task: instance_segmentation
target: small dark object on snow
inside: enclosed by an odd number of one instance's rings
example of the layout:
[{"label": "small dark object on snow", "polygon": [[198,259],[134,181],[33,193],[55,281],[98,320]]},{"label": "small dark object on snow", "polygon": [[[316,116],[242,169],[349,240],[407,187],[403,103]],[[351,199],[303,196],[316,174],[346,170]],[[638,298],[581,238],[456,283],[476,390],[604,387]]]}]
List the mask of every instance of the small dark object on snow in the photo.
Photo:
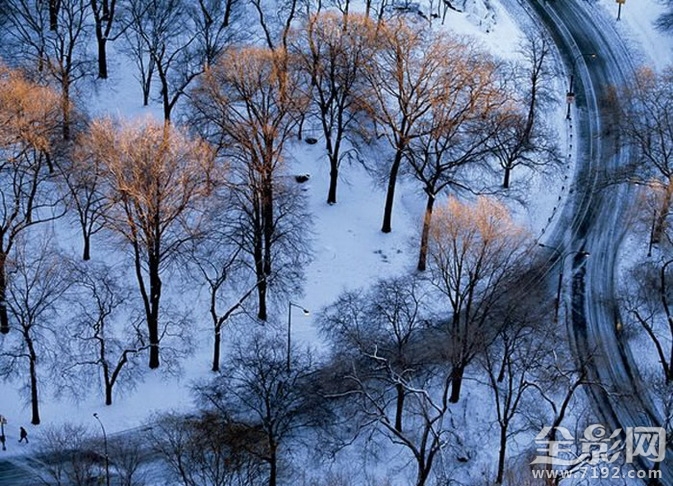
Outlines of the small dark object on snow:
[{"label": "small dark object on snow", "polygon": [[318,141],[316,138],[312,137],[307,137],[306,139],[305,137],[305,142],[310,145],[313,145],[317,143]]},{"label": "small dark object on snow", "polygon": [[310,174],[304,174],[300,175],[296,175],[295,178],[296,182],[301,184],[307,182],[310,178]]},{"label": "small dark object on snow", "polygon": [[20,443],[25,440],[26,443],[28,443],[28,435],[26,430],[22,427],[20,427],[20,438],[19,443]]}]

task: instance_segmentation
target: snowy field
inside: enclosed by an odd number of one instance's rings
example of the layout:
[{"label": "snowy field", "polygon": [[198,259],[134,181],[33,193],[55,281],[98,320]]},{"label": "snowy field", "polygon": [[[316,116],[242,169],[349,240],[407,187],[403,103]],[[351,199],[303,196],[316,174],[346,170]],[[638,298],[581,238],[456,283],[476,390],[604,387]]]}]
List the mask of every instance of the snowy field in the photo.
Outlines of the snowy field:
[{"label": "snowy field", "polygon": [[[310,174],[312,179],[303,186],[308,194],[315,233],[313,238],[314,260],[306,269],[305,294],[292,300],[311,310],[312,315],[304,316],[299,313],[293,318],[293,336],[313,347],[322,346],[311,319],[319,309],[332,302],[342,290],[360,288],[379,278],[412,271],[415,263],[424,198],[416,183],[404,182],[396,200],[392,234],[384,234],[379,231],[382,215],[385,192],[358,163],[345,163],[341,173],[339,203],[333,206],[325,204],[326,189],[328,185],[329,167],[320,144],[311,146],[298,141],[291,150],[291,173]],[[196,353],[186,362],[181,377],[148,375],[138,390],[121,397],[112,407],[102,407],[100,395],[77,400],[44,398],[41,410],[44,424],[56,424],[82,417],[85,424],[96,411],[112,433],[136,427],[155,412],[168,409],[187,410],[193,405],[188,386],[194,379],[206,376],[210,360],[212,328],[204,314],[204,325],[199,327],[200,337]],[[449,9],[445,26],[451,32],[471,36],[499,56],[514,57],[522,38],[516,21],[496,2],[488,7],[479,4],[463,14]],[[110,56],[112,74],[107,81],[96,80],[93,85],[94,95],[88,105],[94,115],[111,115],[117,117],[161,117],[161,106],[156,102],[147,107],[141,106],[141,96],[137,81],[128,72],[134,68],[121,62],[121,56],[115,56],[113,43]],[[546,180],[533,180],[538,189],[530,194],[530,206],[512,203],[512,209],[534,235],[550,224],[548,220],[562,193],[561,189],[549,191]],[[2,383],[3,413],[12,424],[27,423],[28,409],[12,384]],[[60,243],[77,255],[80,244],[77,234],[73,234],[69,242]],[[560,135],[565,138],[565,105],[559,105],[558,115]],[[277,318],[281,327],[286,323],[286,310],[282,307]],[[18,433],[10,426],[8,435],[10,443]],[[557,88],[563,93],[564,79]],[[519,182],[515,171],[514,187]],[[21,450],[13,447],[11,453]]]},{"label": "snowy field", "polygon": [[[361,288],[380,278],[414,271],[420,227],[425,201],[418,184],[405,180],[398,188],[391,234],[379,232],[385,192],[357,162],[343,164],[341,172],[338,205],[328,205],[325,200],[329,177],[329,167],[321,144],[311,145],[297,141],[291,145],[291,174],[310,174],[310,180],[302,186],[308,198],[314,234],[311,243],[315,257],[305,270],[304,294],[293,297],[292,301],[310,310],[309,316],[293,313],[293,339],[319,351],[323,348],[313,318],[342,291]],[[105,407],[100,393],[78,398],[63,396],[52,398],[59,391],[43,387],[41,410],[43,426],[28,426],[30,412],[16,383],[0,382],[0,414],[7,418],[8,455],[29,453],[39,442],[42,427],[75,421],[97,430],[92,414],[97,412],[110,434],[140,427],[156,413],[169,410],[188,411],[194,407],[189,384],[209,375],[212,327],[203,309],[194,303],[206,299],[206,294],[185,293],[171,298],[195,309],[196,348],[179,375],[148,373],[138,388],[117,396],[112,406]],[[496,55],[505,58],[513,57],[522,38],[521,27],[529,24],[529,20],[510,15],[496,0],[480,0],[466,12],[447,11],[446,28],[452,32],[472,36]],[[523,201],[506,200],[518,220],[537,239],[544,242],[544,234],[555,222],[556,208],[561,208],[573,170],[572,165],[566,165],[552,178],[530,177],[525,171],[515,172],[513,186],[526,183],[530,189]],[[114,43],[110,46],[111,76],[109,80],[91,82],[92,95],[88,105],[92,115],[106,114],[121,117],[161,116],[161,107],[155,103],[144,109],[136,80],[128,72],[131,68],[114,52]],[[628,0],[622,11],[619,29],[634,51],[640,53],[643,64],[663,68],[673,60],[673,38],[655,31],[651,23],[664,9],[657,0]],[[489,399],[483,387],[471,383],[455,414],[483,424],[491,420]],[[564,102],[566,84],[565,69],[558,64],[559,78],[555,89],[560,100],[554,115],[562,149],[572,155]],[[483,445],[494,439],[465,432],[466,449],[484,449],[480,458],[483,477],[493,473],[487,465],[496,459],[497,448]],[[271,317],[271,325],[284,329],[287,317],[287,306],[278,306]],[[61,245],[76,254],[80,251],[78,236],[74,235]],[[617,7],[613,0],[599,0],[607,15],[616,17]],[[17,444],[20,424],[28,429],[31,444]],[[231,333],[247,332],[234,326],[225,330],[224,343]],[[394,468],[381,467],[380,477],[394,475]],[[640,242],[629,242],[624,252],[629,255]],[[511,455],[517,455],[517,446],[511,446]],[[521,444],[523,450],[531,445]]]}]

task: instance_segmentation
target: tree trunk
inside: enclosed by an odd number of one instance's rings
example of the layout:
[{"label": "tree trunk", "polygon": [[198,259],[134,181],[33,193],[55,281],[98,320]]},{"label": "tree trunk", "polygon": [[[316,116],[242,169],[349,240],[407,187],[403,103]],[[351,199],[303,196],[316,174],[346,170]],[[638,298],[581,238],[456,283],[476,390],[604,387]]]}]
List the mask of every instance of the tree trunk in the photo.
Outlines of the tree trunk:
[{"label": "tree trunk", "polygon": [[502,484],[504,478],[505,460],[506,456],[507,436],[507,427],[501,424],[500,429],[500,445],[497,470],[496,484]]},{"label": "tree trunk", "polygon": [[90,259],[90,235],[84,233],[83,237],[84,239],[83,253],[83,257],[82,257],[84,261],[89,261]]},{"label": "tree trunk", "polygon": [[40,424],[39,404],[37,382],[36,365],[33,359],[31,357],[30,366],[30,372],[31,394],[31,407],[32,413],[31,424],[36,425]]},{"label": "tree trunk", "polygon": [[267,284],[266,279],[262,278],[264,279],[260,280],[257,286],[258,294],[258,319],[265,321],[268,319],[267,312]]},{"label": "tree trunk", "polygon": [[163,110],[164,120],[166,123],[170,123],[171,110],[171,106],[169,94],[169,87],[166,73],[164,71],[161,65],[155,60],[155,63],[159,77],[161,85],[161,95]]},{"label": "tree trunk", "polygon": [[105,405],[108,406],[112,405],[112,391],[113,385],[111,384],[106,383],[105,388]]},{"label": "tree trunk", "polygon": [[6,274],[6,255],[4,252],[0,252],[0,333],[4,334],[8,334],[10,329],[9,325],[8,314],[6,299],[6,287],[7,283]]},{"label": "tree trunk", "polygon": [[229,26],[232,8],[232,4],[234,0],[226,0],[225,5],[225,10],[224,15],[223,24],[224,28]]},{"label": "tree trunk", "polygon": [[330,178],[328,194],[327,201],[328,204],[337,204],[337,194],[338,172],[338,160],[331,156],[330,159]]},{"label": "tree trunk", "polygon": [[416,486],[425,486],[430,472],[430,468],[425,466],[419,458],[418,470],[417,477]]},{"label": "tree trunk", "polygon": [[51,31],[56,31],[58,27],[58,14],[60,7],[61,0],[49,0],[49,23]]},{"label": "tree trunk", "polygon": [[274,443],[270,447],[270,452],[269,463],[270,467],[269,478],[269,486],[276,486],[277,482],[277,447]]},{"label": "tree trunk", "polygon": [[62,131],[64,140],[70,140],[70,126],[71,122],[70,117],[70,81],[69,77],[66,73],[63,78],[62,87],[62,98],[63,120],[63,124]]},{"label": "tree trunk", "polygon": [[305,113],[303,112],[299,115],[299,119],[297,133],[297,139],[301,141],[303,138],[303,128],[305,120]]},{"label": "tree trunk", "polygon": [[153,263],[151,258],[150,263],[150,298],[151,312],[148,317],[149,351],[149,365],[150,369],[155,369],[160,366],[159,353],[159,307],[161,292],[161,280],[159,274],[158,261]]},{"label": "tree trunk", "polygon": [[256,234],[254,238],[254,248],[253,255],[255,262],[255,274],[258,284],[257,283],[258,305],[258,318],[263,321],[267,321],[267,314],[266,295],[267,285],[263,261],[262,235],[258,234],[263,230],[260,227],[255,228]]},{"label": "tree trunk", "polygon": [[396,405],[396,409],[395,428],[398,432],[402,432],[402,420],[404,408],[405,394],[405,390],[402,384],[397,383],[396,388],[397,396]]},{"label": "tree trunk", "polygon": [[652,238],[653,243],[659,243],[662,235],[666,228],[666,220],[669,213],[671,204],[673,200],[673,175],[668,180],[661,206],[655,225]]},{"label": "tree trunk", "polygon": [[341,116],[338,117],[339,126],[337,126],[334,141],[332,135],[332,131],[323,116],[323,130],[325,137],[325,141],[330,167],[330,178],[327,202],[329,204],[337,204],[337,189],[339,169],[340,147],[343,134],[343,128],[341,128],[342,120]]},{"label": "tree trunk", "polygon": [[459,401],[463,378],[464,372],[464,366],[460,365],[455,367],[452,373],[451,382],[451,394],[449,400],[450,403],[456,403]]},{"label": "tree trunk", "polygon": [[427,264],[427,257],[429,233],[431,227],[432,215],[435,200],[435,196],[432,191],[428,191],[428,198],[426,204],[426,208],[424,216],[420,245],[419,258],[417,268],[418,271],[425,271]]},{"label": "tree trunk", "polygon": [[31,406],[32,415],[31,422],[34,426],[40,424],[39,404],[37,371],[36,366],[37,358],[30,333],[29,329],[24,329],[24,337],[28,350],[29,364],[30,384]]},{"label": "tree trunk", "polygon": [[[149,250],[147,270],[149,275],[149,295],[145,305],[148,330],[149,344],[149,369],[155,369],[160,366],[159,351],[159,310],[162,285],[160,274],[160,247],[158,242],[155,242],[153,247]],[[138,278],[142,278],[140,274]]]},{"label": "tree trunk", "polygon": [[510,186],[510,182],[511,172],[512,168],[509,165],[504,168],[504,173],[503,188],[508,189]]},{"label": "tree trunk", "polygon": [[107,55],[106,46],[107,40],[103,34],[98,31],[102,28],[97,25],[96,30],[98,53],[98,77],[101,79],[108,79],[107,59]]},{"label": "tree trunk", "polygon": [[142,83],[143,90],[143,106],[148,106],[151,92],[152,73],[151,69],[146,76]]},{"label": "tree trunk", "polygon": [[214,372],[219,372],[220,370],[221,334],[221,330],[222,329],[218,328],[215,330],[214,341],[213,357],[212,370]]},{"label": "tree trunk", "polygon": [[398,146],[392,166],[390,171],[387,190],[383,222],[381,230],[382,232],[387,233],[391,232],[392,228],[391,224],[392,220],[392,214],[396,184],[396,183],[403,154],[404,146]]},{"label": "tree trunk", "polygon": [[273,201],[273,184],[270,175],[264,183],[262,204],[263,218],[263,225],[264,241],[263,245],[264,249],[264,275],[267,276],[271,275],[272,269],[272,250],[275,227]]}]

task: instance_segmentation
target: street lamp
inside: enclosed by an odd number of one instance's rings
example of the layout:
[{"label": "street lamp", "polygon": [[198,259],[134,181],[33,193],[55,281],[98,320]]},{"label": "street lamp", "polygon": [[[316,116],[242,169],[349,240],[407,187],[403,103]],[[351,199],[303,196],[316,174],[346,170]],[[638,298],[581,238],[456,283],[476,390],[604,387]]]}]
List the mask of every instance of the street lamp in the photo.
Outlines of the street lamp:
[{"label": "street lamp", "polygon": [[[566,119],[569,120],[571,119],[571,113],[570,109],[575,99],[574,86],[574,79],[575,75],[576,63],[578,59],[585,56],[584,54],[580,53],[574,57],[572,61],[571,72],[569,80],[569,88],[567,94],[567,110]],[[586,57],[593,59],[597,57],[596,53],[591,53],[593,54],[586,55]]]},{"label": "street lamp", "polygon": [[561,252],[558,248],[540,243],[539,244],[540,247],[546,248],[556,252],[559,257],[560,263],[559,280],[558,278],[557,293],[555,303],[555,311],[554,322],[558,324],[558,319],[562,287],[563,283],[565,259],[572,254],[584,258],[588,257],[591,254],[583,250],[577,251],[571,250],[564,253]]},{"label": "street lamp", "polygon": [[101,427],[103,433],[104,447],[105,466],[106,478],[106,486],[110,486],[109,458],[107,437],[105,428],[97,413],[93,413],[93,417],[97,420]]},{"label": "street lamp", "polygon": [[2,448],[3,451],[6,451],[6,438],[5,433],[4,426],[7,422],[6,418],[4,416],[0,415],[0,441]]},{"label": "street lamp", "polygon": [[287,338],[287,371],[289,374],[291,367],[291,328],[292,310],[292,306],[302,310],[303,314],[307,316],[310,314],[310,311],[306,309],[301,306],[289,301],[288,310],[288,315]]},{"label": "street lamp", "polygon": [[619,21],[621,18],[621,11],[622,7],[626,0],[616,0],[616,1],[618,5],[617,21]]}]

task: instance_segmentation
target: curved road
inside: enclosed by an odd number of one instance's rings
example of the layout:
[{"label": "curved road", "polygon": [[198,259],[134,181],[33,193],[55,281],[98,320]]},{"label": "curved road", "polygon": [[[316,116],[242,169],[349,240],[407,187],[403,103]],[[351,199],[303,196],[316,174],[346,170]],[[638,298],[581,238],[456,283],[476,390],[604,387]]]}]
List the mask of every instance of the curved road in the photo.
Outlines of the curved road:
[{"label": "curved road", "polygon": [[[592,386],[590,392],[598,411],[610,428],[659,425],[657,414],[637,375],[629,349],[623,345],[615,331],[617,312],[614,302],[614,277],[616,253],[623,235],[624,218],[629,208],[629,188],[622,186],[599,190],[600,176],[628,161],[628,154],[617,149],[616,131],[611,127],[615,116],[606,100],[609,87],[622,85],[631,77],[634,67],[628,52],[614,28],[614,19],[607,19],[601,8],[586,0],[527,0],[552,33],[568,65],[574,71],[577,100],[574,118],[580,138],[577,149],[578,158],[575,189],[551,238],[551,242],[560,249],[585,250],[591,253],[591,259],[573,261],[572,304],[572,331],[575,347],[580,359],[590,363],[594,379],[606,386]],[[673,485],[673,463],[668,459],[662,465],[662,484]],[[651,464],[637,464],[640,469],[651,469]]]},{"label": "curved road", "polygon": [[[629,348],[622,343],[614,328],[619,315],[615,301],[615,260],[629,210],[630,188],[623,185],[601,189],[600,181],[614,169],[629,161],[629,153],[618,149],[617,131],[613,128],[615,114],[608,100],[610,86],[622,86],[631,79],[635,68],[630,55],[614,27],[614,19],[607,19],[604,11],[594,3],[583,0],[528,0],[552,33],[569,66],[575,71],[577,100],[575,118],[580,136],[577,153],[578,158],[574,197],[567,205],[552,240],[558,247],[591,252],[591,259],[573,261],[572,298],[572,334],[578,358],[589,363],[594,380],[604,386],[591,386],[590,392],[597,410],[607,425],[613,429],[638,426],[656,426],[661,422],[637,373]],[[673,464],[670,457],[662,465],[662,484],[673,485]],[[652,463],[644,462],[635,466],[640,469],[652,469]]]}]

